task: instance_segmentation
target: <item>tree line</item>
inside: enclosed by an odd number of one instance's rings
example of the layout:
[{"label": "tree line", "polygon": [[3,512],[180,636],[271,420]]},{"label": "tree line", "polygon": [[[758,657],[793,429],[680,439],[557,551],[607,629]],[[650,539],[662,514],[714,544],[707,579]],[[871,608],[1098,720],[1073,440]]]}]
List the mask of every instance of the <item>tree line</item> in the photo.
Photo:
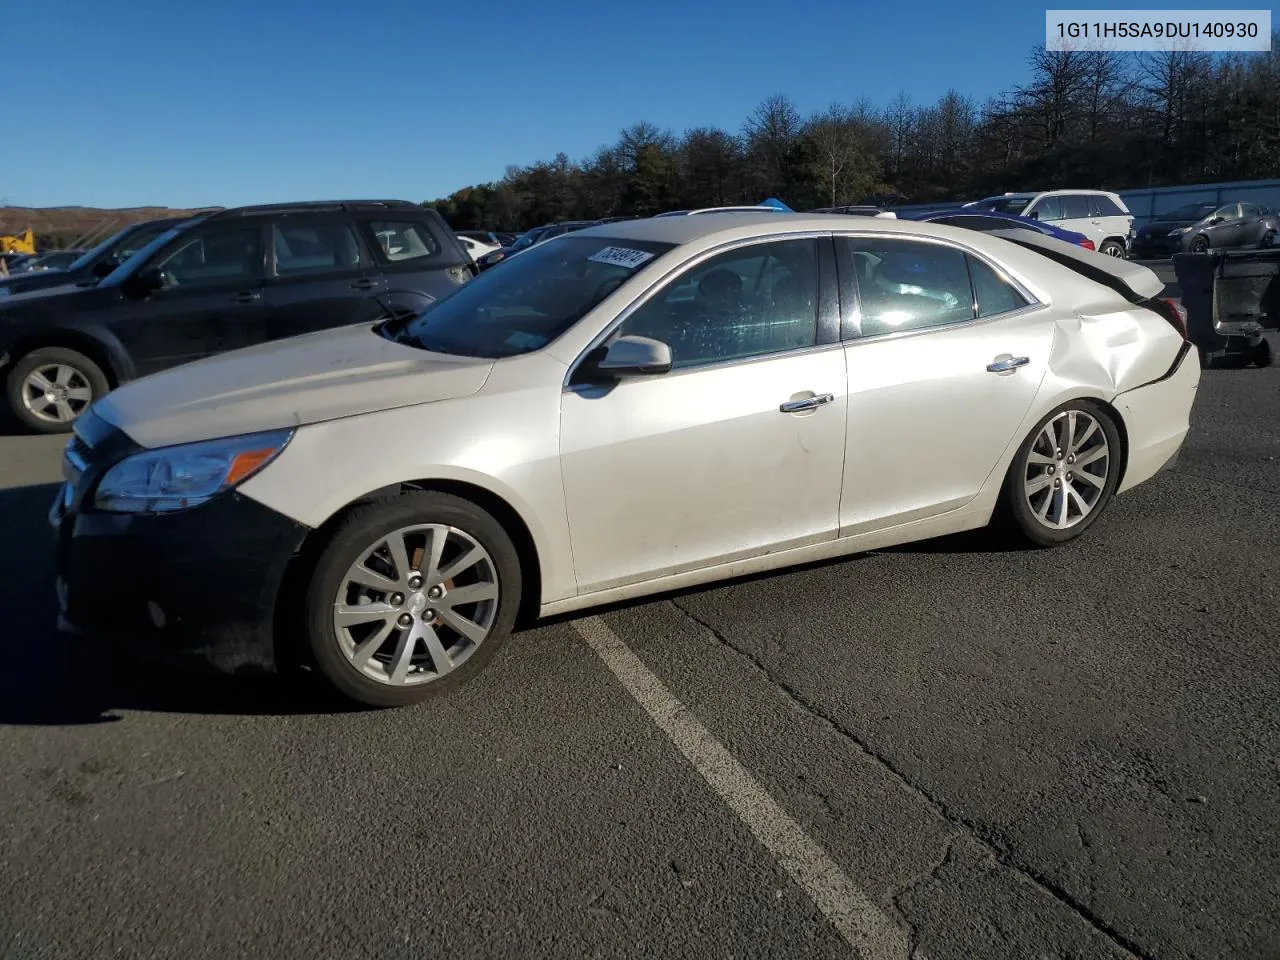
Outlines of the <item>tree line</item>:
[{"label": "tree line", "polygon": [[700,126],[678,135],[645,121],[625,128],[615,142],[576,162],[563,153],[526,167],[510,166],[499,181],[470,186],[423,205],[436,207],[455,229],[522,229],[559,220],[655,214],[666,210],[755,203],[774,195],[798,210],[865,202],[942,203],[1019,190],[1065,188],[1122,189],[1232,180],[1268,179],[1280,176],[1280,42],[1270,52],[1217,56],[1185,50],[1135,54],[1035,49],[1028,56],[1029,81],[979,103],[953,89],[929,105],[916,104],[904,93],[880,107],[865,98],[804,116],[783,93],[766,98],[735,131]]}]

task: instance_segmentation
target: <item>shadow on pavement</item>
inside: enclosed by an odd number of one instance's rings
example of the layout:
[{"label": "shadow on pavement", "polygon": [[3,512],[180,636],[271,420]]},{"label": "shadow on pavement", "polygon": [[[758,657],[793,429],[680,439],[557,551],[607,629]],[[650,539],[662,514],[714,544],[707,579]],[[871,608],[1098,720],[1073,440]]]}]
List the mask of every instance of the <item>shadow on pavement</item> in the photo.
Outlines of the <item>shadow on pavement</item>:
[{"label": "shadow on pavement", "polygon": [[4,549],[0,551],[0,655],[6,667],[0,673],[0,725],[69,725],[107,723],[119,720],[116,710],[139,710],[197,714],[281,715],[353,712],[358,708],[337,700],[305,678],[262,677],[206,677],[130,665],[105,643],[62,633],[56,629],[57,608],[54,587],[53,534],[46,517],[59,485],[45,484],[0,490],[0,529],[4,535]]}]

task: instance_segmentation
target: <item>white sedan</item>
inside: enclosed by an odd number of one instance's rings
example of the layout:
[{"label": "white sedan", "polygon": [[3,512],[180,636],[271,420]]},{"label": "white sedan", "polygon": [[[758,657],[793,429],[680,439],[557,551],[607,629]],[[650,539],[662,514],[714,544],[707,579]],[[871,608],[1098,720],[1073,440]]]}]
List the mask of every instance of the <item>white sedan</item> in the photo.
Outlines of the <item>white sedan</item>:
[{"label": "white sedan", "polygon": [[1112,496],[1138,486],[1171,462],[1184,440],[1201,369],[1179,311],[1150,270],[1021,231],[999,235],[919,222],[830,215],[702,212],[600,225],[543,243],[429,306],[421,315],[321,332],[222,355],[130,383],[106,396],[78,421],[67,451],[67,482],[50,514],[58,533],[58,585],[63,627],[126,637],[147,650],[236,670],[277,666],[300,651],[344,694],[374,706],[411,704],[478,673],[523,617],[558,614],[648,594],[996,524],[1033,545],[1065,544],[1096,524]]},{"label": "white sedan", "polygon": [[470,237],[462,235],[456,235],[458,240],[467,251],[473,260],[478,260],[483,256],[501,249],[499,246],[492,244],[487,244]]}]

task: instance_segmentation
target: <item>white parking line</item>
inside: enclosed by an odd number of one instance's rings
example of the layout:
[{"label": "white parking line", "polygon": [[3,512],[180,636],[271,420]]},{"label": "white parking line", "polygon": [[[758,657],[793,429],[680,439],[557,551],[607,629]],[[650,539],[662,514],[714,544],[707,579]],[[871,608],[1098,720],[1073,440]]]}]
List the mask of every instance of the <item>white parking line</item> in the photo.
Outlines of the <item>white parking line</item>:
[{"label": "white parking line", "polygon": [[779,862],[862,959],[869,960],[907,960],[909,947],[908,935],[849,879],[822,847],[797,824],[717,739],[707,730],[598,616],[574,622],[573,627],[704,779]]}]

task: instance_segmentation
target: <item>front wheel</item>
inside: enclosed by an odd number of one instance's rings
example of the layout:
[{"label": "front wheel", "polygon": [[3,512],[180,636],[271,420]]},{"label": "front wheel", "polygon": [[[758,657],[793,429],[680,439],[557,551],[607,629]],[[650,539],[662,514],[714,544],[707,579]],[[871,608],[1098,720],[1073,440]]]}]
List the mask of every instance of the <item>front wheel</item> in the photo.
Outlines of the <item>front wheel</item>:
[{"label": "front wheel", "polygon": [[1263,249],[1270,249],[1274,247],[1276,242],[1276,232],[1273,230],[1267,230],[1260,239],[1259,247]]},{"label": "front wheel", "polygon": [[1262,368],[1271,366],[1274,361],[1274,353],[1270,343],[1265,338],[1260,340],[1255,348],[1251,359],[1255,366]]},{"label": "front wheel", "polygon": [[1125,258],[1126,252],[1124,244],[1115,240],[1106,240],[1100,248],[1099,252],[1105,255],[1117,258]]},{"label": "front wheel", "polygon": [[520,604],[522,580],[518,554],[505,530],[490,514],[463,498],[436,492],[414,492],[357,507],[339,525],[320,557],[305,600],[308,641],[319,670],[342,694],[366,705],[381,707],[410,705],[453,689],[479,673],[510,635]]},{"label": "front wheel", "polygon": [[1112,416],[1093,401],[1079,400],[1062,405],[1043,418],[1019,448],[1006,476],[1000,508],[1007,524],[1036,546],[1055,546],[1077,538],[1094,523],[1112,497],[1118,482],[1121,459],[1121,439]]},{"label": "front wheel", "polygon": [[1195,253],[1204,253],[1208,251],[1210,246],[1208,239],[1205,236],[1201,235],[1194,238],[1191,245],[1191,251]]},{"label": "front wheel", "polygon": [[41,433],[68,433],[80,415],[97,399],[110,391],[109,383],[102,369],[88,357],[76,351],[59,346],[34,349],[15,362],[7,376],[6,391],[10,410],[19,422],[29,429]]}]

